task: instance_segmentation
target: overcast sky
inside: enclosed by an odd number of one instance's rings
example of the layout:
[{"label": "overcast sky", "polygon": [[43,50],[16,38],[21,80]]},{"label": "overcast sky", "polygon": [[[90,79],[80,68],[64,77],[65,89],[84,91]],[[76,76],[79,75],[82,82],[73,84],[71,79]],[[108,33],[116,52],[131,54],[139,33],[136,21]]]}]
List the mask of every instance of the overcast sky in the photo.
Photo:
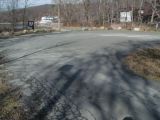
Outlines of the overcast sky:
[{"label": "overcast sky", "polygon": [[[46,4],[52,4],[53,2],[52,1],[54,0],[29,0],[28,5],[29,6],[34,6]],[[7,10],[7,6],[6,8],[7,4],[5,4],[5,1],[7,0],[0,0],[0,10]],[[19,8],[24,7],[24,1],[20,1],[19,4]]]},{"label": "overcast sky", "polygon": [[30,0],[31,5],[35,5],[33,6],[38,5],[47,4],[51,4],[52,2],[51,1],[53,0]]}]

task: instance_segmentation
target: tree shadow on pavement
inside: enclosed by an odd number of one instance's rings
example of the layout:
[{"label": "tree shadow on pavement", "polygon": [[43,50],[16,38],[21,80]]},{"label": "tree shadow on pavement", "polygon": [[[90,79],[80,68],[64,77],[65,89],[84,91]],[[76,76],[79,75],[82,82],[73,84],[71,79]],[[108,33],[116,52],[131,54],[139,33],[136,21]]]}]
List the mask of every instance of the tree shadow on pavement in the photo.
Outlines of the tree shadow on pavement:
[{"label": "tree shadow on pavement", "polygon": [[159,42],[151,42],[140,43],[130,41],[125,43],[117,45],[128,49],[124,49],[106,48],[96,52],[85,58],[77,59],[73,60],[66,64],[58,68],[54,66],[49,66],[49,70],[45,76],[41,76],[38,78],[31,78],[34,83],[32,87],[33,94],[28,100],[28,104],[32,105],[30,109],[32,109],[32,115],[31,119],[34,120],[85,120],[138,120],[160,120],[160,102],[160,90],[158,87],[160,84],[159,82],[146,80],[136,75],[131,71],[123,64],[123,58],[131,51],[140,48],[144,47],[148,47],[152,45],[159,44]]}]

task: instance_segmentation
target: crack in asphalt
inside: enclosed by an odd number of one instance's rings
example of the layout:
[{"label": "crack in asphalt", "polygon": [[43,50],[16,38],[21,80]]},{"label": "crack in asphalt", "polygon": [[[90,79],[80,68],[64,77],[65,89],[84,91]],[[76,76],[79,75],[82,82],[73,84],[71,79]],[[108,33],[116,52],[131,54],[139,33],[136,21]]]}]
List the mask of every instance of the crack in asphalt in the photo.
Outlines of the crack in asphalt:
[{"label": "crack in asphalt", "polygon": [[76,41],[71,41],[71,42],[57,43],[56,45],[52,46],[42,49],[38,50],[28,54],[22,56],[17,58],[5,61],[1,62],[0,65],[2,65],[8,63],[13,62],[26,57],[30,56],[34,54],[39,53],[46,50],[57,48],[63,46],[69,45],[75,42]]}]

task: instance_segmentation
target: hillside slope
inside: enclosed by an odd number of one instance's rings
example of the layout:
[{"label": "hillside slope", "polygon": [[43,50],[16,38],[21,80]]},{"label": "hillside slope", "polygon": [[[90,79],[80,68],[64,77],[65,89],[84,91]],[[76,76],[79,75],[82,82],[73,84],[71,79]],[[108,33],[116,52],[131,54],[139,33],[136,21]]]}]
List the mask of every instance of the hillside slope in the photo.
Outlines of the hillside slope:
[{"label": "hillside slope", "polygon": [[[48,4],[44,4],[46,5],[34,6],[27,8],[26,12],[26,16],[28,17],[25,17],[29,20],[34,20],[32,19],[37,20],[38,20],[43,16],[47,16],[54,15],[56,14],[54,5]],[[7,10],[7,12],[0,12],[0,22],[10,22],[11,18],[10,14]],[[25,9],[19,9],[16,11],[17,19],[18,21],[22,21],[23,14],[23,10]]]}]

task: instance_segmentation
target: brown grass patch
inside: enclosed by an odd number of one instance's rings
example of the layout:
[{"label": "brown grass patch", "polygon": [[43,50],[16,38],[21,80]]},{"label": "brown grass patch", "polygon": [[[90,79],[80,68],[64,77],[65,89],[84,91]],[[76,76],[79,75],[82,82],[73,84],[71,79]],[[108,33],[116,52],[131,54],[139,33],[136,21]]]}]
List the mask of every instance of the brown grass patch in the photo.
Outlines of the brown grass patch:
[{"label": "brown grass patch", "polygon": [[[23,105],[21,103],[19,99],[20,94],[19,91],[14,88],[10,85],[8,84],[8,80],[12,78],[9,76],[9,72],[6,69],[4,65],[0,65],[0,120],[26,120],[26,115],[24,111]],[[4,60],[4,56],[0,56],[0,61]]]},{"label": "brown grass patch", "polygon": [[138,74],[143,77],[148,79],[159,80],[160,80],[160,48],[156,47],[158,48],[152,48],[142,49],[128,55],[124,61],[126,65],[127,64],[129,68],[129,69],[133,71],[137,74]]}]

